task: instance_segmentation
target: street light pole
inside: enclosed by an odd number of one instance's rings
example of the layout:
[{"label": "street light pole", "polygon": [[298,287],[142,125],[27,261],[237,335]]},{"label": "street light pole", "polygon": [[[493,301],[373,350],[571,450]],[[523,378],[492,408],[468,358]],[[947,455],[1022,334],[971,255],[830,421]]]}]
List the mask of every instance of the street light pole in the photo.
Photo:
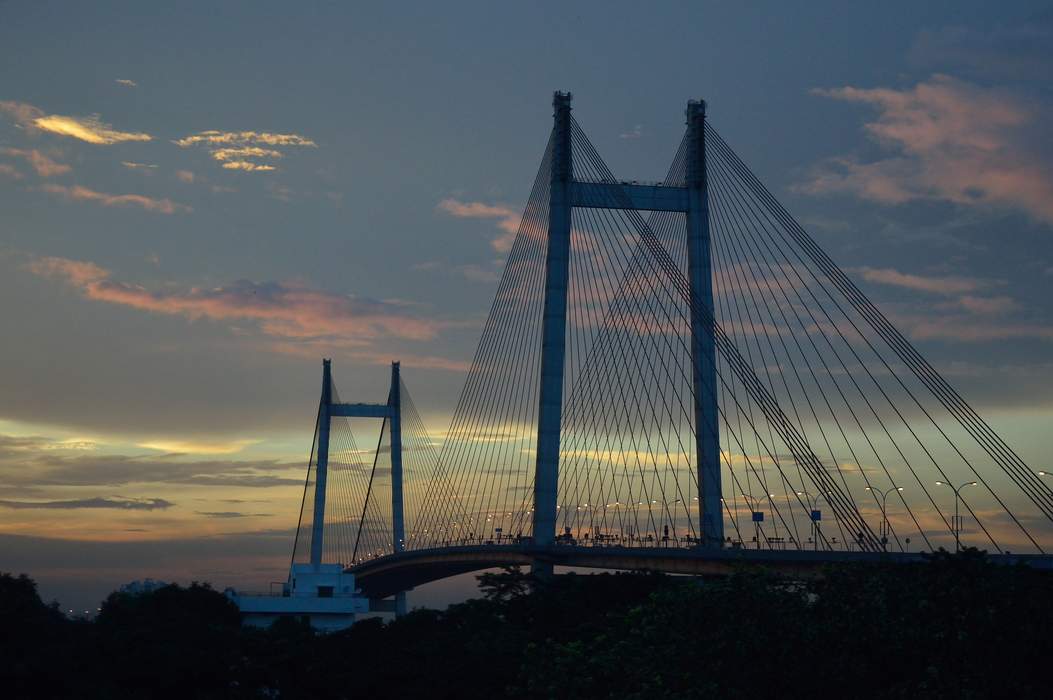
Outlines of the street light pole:
[{"label": "street light pole", "polygon": [[881,496],[882,529],[881,530],[883,551],[887,551],[888,536],[890,529],[888,525],[887,512],[886,504],[888,495],[896,491],[904,491],[903,487],[898,487],[894,486],[885,492],[877,491],[868,486],[864,490],[873,492]]},{"label": "street light pole", "polygon": [[[825,499],[829,506],[829,499],[822,493],[817,494],[813,501],[810,493],[806,491],[797,491],[796,495],[805,497],[808,503],[810,511],[810,519],[812,526],[813,549],[818,552],[818,542],[820,534],[821,522],[821,513],[818,508],[819,499]],[[828,495],[833,492],[827,492]]]},{"label": "street light pole", "polygon": [[955,513],[953,523],[953,527],[955,538],[955,552],[960,552],[960,532],[961,528],[959,510],[960,491],[966,487],[971,486],[977,486],[979,483],[974,481],[965,483],[955,488],[952,484],[945,482],[938,481],[934,483],[938,486],[948,486],[954,491],[955,497]]}]

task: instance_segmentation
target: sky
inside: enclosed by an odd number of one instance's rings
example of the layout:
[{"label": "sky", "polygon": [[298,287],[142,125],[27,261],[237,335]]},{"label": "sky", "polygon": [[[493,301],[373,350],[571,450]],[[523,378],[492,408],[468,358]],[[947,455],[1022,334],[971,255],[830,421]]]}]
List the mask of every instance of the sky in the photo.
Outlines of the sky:
[{"label": "sky", "polygon": [[823,3],[628,3],[183,3],[170,7],[130,2],[67,3],[0,1],[0,548],[0,570],[26,571],[40,580],[44,596],[87,607],[120,583],[143,577],[257,586],[284,579],[301,496],[324,356],[333,358],[335,379],[345,400],[383,401],[393,358],[436,438],[445,431],[548,135],[553,89],[573,91],[575,116],[617,174],[634,180],[661,179],[682,134],[685,101],[705,97],[711,122],[804,226],[1034,468],[1049,466],[1053,325],[1053,91],[1053,10],[1042,2]]}]

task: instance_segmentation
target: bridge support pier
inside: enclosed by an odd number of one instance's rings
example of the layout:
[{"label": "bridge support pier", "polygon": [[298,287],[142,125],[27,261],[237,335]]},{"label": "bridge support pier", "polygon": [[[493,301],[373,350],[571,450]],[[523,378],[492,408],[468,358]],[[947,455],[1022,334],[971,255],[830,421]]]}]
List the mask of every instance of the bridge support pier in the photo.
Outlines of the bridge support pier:
[{"label": "bridge support pier", "polygon": [[691,345],[696,443],[696,459],[699,494],[699,530],[702,546],[709,548],[721,548],[724,542],[719,440],[719,426],[714,331],[697,311],[702,310],[712,318],[714,312],[708,191],[705,150],[705,102],[691,100],[687,106],[687,146],[686,179],[688,202],[686,214],[689,276],[691,291]]},{"label": "bridge support pier", "polygon": [[[537,446],[534,493],[533,540],[537,546],[553,545],[556,524],[561,421],[565,357],[567,293],[570,261],[571,196],[572,176],[570,93],[556,92],[553,99],[554,125],[547,247],[546,254]],[[549,575],[553,571],[550,563],[535,560],[533,567],[534,574]]]},{"label": "bridge support pier", "polygon": [[390,409],[389,421],[391,456],[392,524],[393,552],[397,553],[404,550],[405,540],[402,449],[401,428],[401,399],[400,362],[392,362],[391,371],[391,383],[389,392],[388,405]]},{"label": "bridge support pier", "polygon": [[329,450],[331,397],[332,397],[331,359],[324,359],[322,390],[318,415],[318,444],[315,469],[315,489],[314,494],[310,564],[317,571],[322,563],[323,546],[328,454]]}]

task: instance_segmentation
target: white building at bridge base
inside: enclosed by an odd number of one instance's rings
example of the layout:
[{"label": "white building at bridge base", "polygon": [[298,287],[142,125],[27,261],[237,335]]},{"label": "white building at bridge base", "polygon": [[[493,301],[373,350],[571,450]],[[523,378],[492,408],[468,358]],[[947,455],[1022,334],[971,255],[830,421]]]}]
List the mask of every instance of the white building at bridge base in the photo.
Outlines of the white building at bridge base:
[{"label": "white building at bridge base", "polygon": [[370,602],[368,598],[356,595],[353,575],[345,572],[341,564],[294,564],[291,569],[289,580],[283,587],[282,595],[241,594],[233,589],[227,589],[226,595],[241,609],[243,624],[267,628],[281,617],[290,617],[303,620],[319,631],[335,631],[347,628],[355,622],[357,615],[370,612]]}]

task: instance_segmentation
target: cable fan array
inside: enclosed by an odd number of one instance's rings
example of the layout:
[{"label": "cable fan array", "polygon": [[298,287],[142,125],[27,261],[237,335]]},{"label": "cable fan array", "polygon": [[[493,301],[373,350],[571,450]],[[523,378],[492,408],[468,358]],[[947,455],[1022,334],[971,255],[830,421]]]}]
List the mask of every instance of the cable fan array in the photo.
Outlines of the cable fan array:
[{"label": "cable fan array", "polygon": [[[716,348],[717,395],[699,397],[718,412],[723,516],[729,545],[741,547],[894,550],[948,546],[956,537],[993,550],[1043,549],[1032,531],[1053,521],[1053,492],[937,373],[775,200],[714,129],[706,125],[706,141],[714,310],[693,306],[687,275],[687,225],[683,213],[655,212],[645,218],[612,188],[610,207],[573,210],[562,438],[557,520],[561,542],[633,546],[692,546],[700,537],[690,336],[691,320],[713,336]],[[413,517],[410,547],[517,542],[531,535],[545,249],[552,150],[550,138],[445,442]],[[580,182],[618,183],[579,125],[572,121],[574,176]],[[683,187],[686,157],[682,142],[663,184]],[[969,522],[956,522],[951,514],[959,502]],[[976,481],[974,490],[946,488]]]}]

